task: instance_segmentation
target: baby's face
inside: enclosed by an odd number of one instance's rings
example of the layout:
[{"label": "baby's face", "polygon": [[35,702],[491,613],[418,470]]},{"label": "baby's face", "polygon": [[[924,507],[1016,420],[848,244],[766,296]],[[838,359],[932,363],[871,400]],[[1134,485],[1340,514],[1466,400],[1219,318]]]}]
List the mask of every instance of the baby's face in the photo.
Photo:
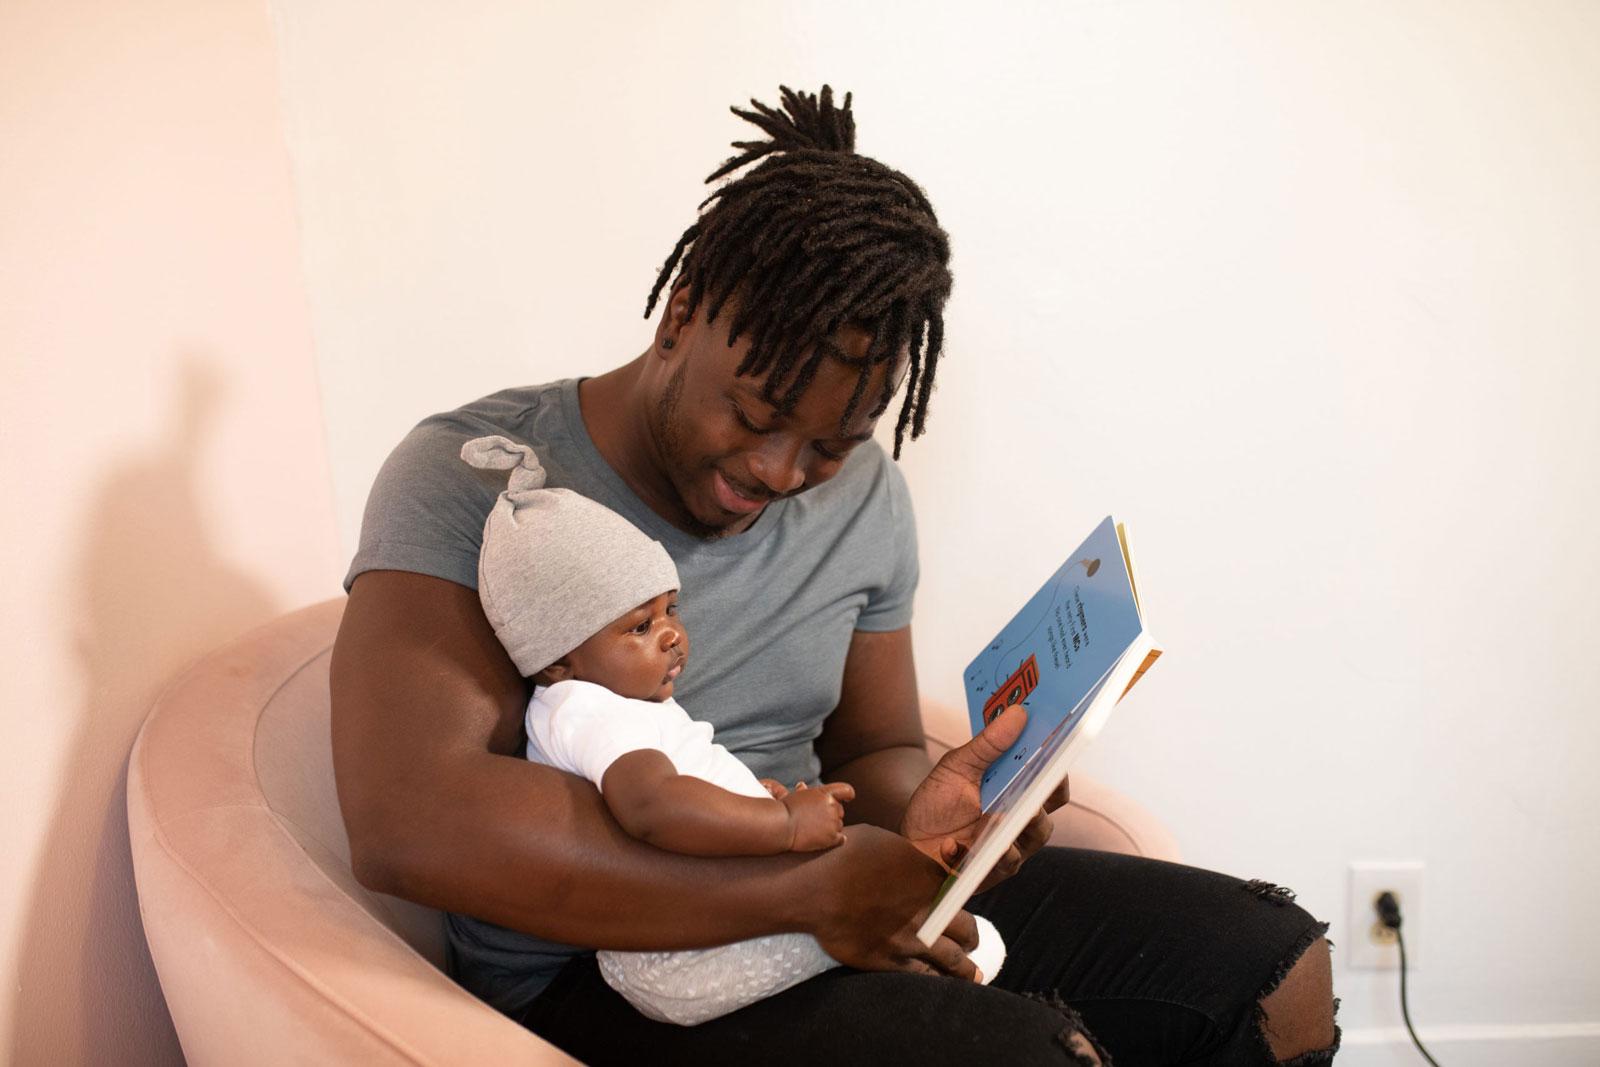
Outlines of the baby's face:
[{"label": "baby's face", "polygon": [[684,666],[689,650],[689,640],[677,610],[677,592],[663,594],[612,621],[563,658],[570,677],[602,685],[625,697],[662,702],[673,694],[674,682]]}]

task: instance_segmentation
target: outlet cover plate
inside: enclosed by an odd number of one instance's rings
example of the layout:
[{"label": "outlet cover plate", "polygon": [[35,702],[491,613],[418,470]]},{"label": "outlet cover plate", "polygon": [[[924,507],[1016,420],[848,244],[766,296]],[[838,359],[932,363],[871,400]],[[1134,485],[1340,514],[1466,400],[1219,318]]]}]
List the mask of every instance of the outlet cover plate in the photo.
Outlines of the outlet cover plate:
[{"label": "outlet cover plate", "polygon": [[1417,970],[1422,954],[1421,893],[1424,864],[1419,861],[1401,861],[1391,862],[1363,861],[1350,863],[1347,921],[1345,936],[1347,966],[1352,969],[1386,970],[1399,968],[1399,950],[1393,935],[1378,923],[1374,902],[1385,889],[1394,892],[1400,906],[1406,945],[1407,970]]}]

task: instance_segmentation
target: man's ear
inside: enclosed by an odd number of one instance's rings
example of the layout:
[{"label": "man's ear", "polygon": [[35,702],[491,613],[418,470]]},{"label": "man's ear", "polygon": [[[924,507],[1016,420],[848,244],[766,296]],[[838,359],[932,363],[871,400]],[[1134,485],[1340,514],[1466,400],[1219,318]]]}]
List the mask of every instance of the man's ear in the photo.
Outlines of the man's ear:
[{"label": "man's ear", "polygon": [[687,281],[680,279],[674,286],[663,311],[656,335],[655,352],[659,358],[670,360],[673,356],[673,350],[682,344],[681,333],[689,321],[689,287]]}]

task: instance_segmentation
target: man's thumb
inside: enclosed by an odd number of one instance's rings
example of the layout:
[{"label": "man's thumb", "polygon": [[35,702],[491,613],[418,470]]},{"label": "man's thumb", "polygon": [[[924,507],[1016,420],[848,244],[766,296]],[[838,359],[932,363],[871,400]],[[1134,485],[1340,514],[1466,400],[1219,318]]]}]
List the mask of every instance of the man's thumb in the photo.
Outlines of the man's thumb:
[{"label": "man's thumb", "polygon": [[970,775],[978,777],[1016,741],[1026,727],[1027,711],[1020,704],[1008,707],[988,723],[982,731],[966,744],[946,754],[945,759]]}]

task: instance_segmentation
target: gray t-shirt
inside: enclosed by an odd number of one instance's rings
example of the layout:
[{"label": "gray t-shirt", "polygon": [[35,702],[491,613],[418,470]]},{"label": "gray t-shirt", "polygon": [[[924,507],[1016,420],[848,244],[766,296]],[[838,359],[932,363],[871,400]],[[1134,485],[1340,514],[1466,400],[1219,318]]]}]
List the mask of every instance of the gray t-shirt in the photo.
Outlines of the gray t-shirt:
[{"label": "gray t-shirt", "polygon": [[[918,569],[914,520],[904,477],[875,442],[859,444],[833,479],[801,495],[772,502],[745,533],[706,541],[672,527],[642,503],[597,451],[580,415],[576,379],[506,390],[420,422],[391,454],[377,477],[365,511],[360,544],[344,585],[367,570],[400,570],[426,574],[474,588],[484,519],[506,482],[506,472],[477,470],[458,458],[464,441],[492,433],[530,444],[547,471],[547,487],[573,489],[615,510],[665,546],[680,571],[680,613],[690,635],[692,651],[674,695],[693,718],[713,724],[716,739],[761,777],[816,782],[820,767],[812,745],[839,698],[846,655],[853,631],[891,631],[909,625]],[[462,984],[502,1011],[518,1014],[570,958],[586,949],[554,943],[465,916],[448,917],[454,971]]]}]

